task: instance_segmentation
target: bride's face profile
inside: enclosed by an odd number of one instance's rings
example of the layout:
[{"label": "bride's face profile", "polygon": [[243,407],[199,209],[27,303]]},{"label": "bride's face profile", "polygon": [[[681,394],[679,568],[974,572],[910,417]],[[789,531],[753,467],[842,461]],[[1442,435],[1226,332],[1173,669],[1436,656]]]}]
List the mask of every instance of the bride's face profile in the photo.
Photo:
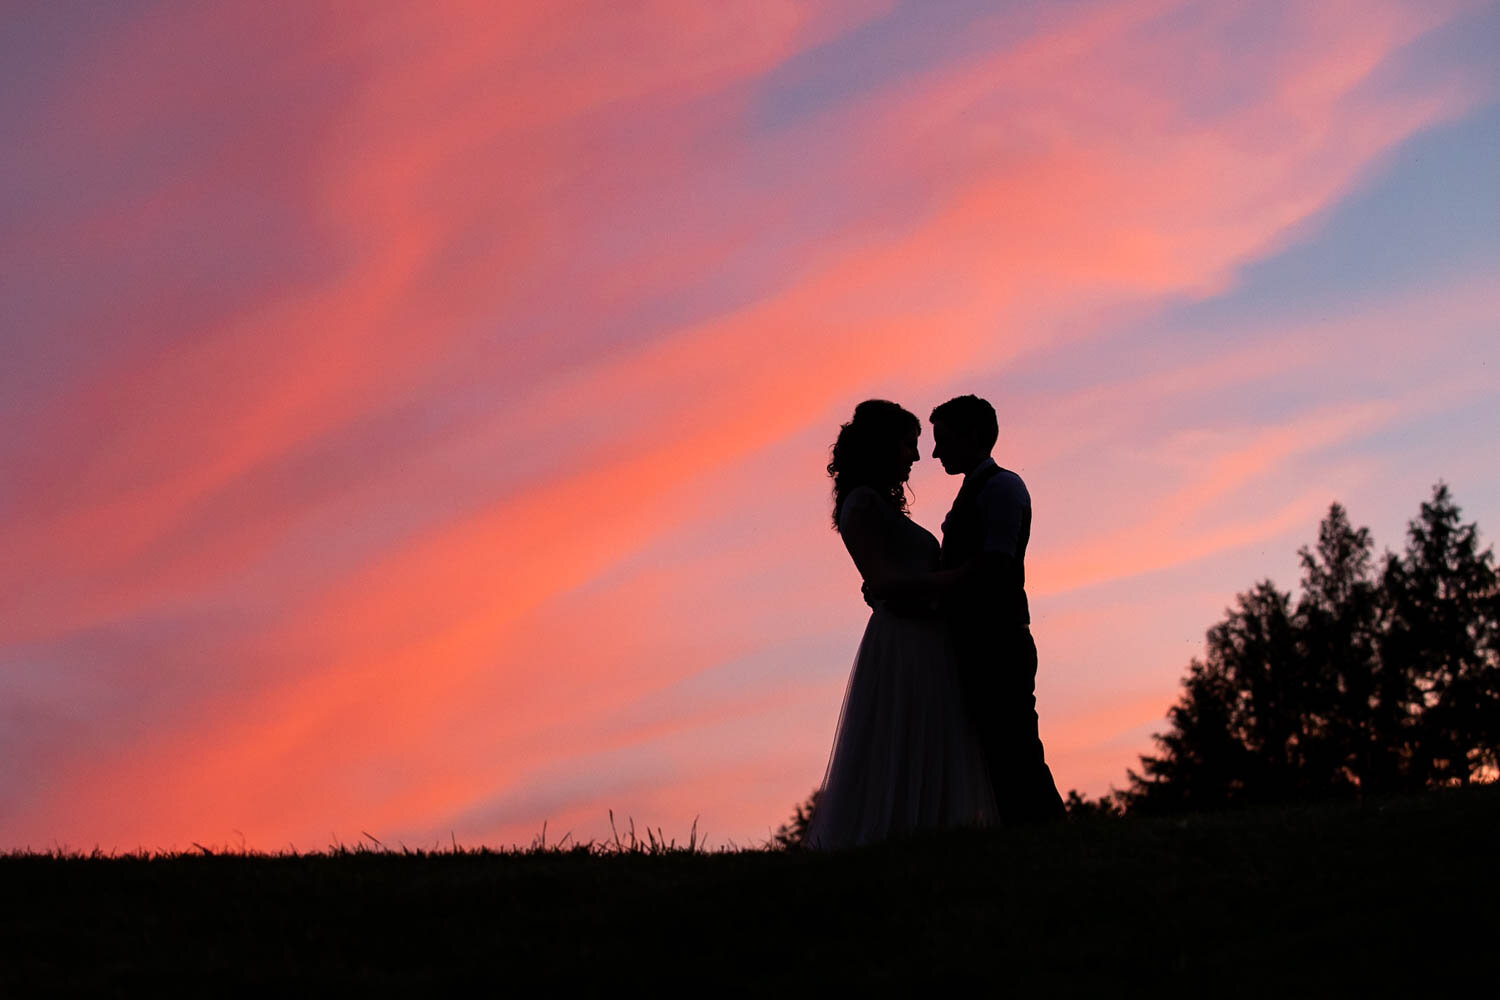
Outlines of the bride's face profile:
[{"label": "bride's face profile", "polygon": [[898,446],[898,461],[897,468],[900,474],[899,482],[906,482],[910,475],[912,466],[920,460],[919,437],[919,430],[905,434],[900,438]]}]

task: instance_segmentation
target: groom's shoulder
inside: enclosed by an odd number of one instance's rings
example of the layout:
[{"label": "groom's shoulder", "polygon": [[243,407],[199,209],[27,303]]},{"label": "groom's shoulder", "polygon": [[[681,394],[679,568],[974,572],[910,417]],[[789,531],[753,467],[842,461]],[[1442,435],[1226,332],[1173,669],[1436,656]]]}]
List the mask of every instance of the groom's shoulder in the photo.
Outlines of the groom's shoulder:
[{"label": "groom's shoulder", "polygon": [[1003,499],[1010,502],[1031,506],[1031,499],[1028,490],[1021,476],[1012,470],[997,466],[996,470],[985,484],[982,493],[988,498]]}]

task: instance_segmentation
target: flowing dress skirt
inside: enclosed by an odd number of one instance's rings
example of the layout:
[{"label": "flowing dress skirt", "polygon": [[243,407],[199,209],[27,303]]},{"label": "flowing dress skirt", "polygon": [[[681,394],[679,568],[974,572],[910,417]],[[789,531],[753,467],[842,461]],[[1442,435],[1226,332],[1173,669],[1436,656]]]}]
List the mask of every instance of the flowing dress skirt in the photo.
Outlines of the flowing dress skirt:
[{"label": "flowing dress skirt", "polygon": [[804,842],[813,849],[832,849],[862,845],[922,831],[961,826],[990,826],[998,822],[994,797],[983,754],[969,724],[960,695],[955,653],[944,622],[898,616],[879,608],[870,616],[850,677],[826,774]]}]

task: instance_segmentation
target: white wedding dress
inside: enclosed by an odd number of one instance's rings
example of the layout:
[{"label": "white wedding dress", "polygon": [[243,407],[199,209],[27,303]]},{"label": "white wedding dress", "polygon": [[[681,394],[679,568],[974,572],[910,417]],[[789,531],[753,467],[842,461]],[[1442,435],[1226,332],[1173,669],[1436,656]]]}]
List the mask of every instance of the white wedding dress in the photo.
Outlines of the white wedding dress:
[{"label": "white wedding dress", "polygon": [[[993,792],[980,746],[973,734],[961,700],[955,654],[945,623],[937,617],[899,616],[879,602],[870,617],[852,669],[827,770],[803,843],[814,849],[833,849],[872,843],[915,832],[959,826],[990,826],[998,822]],[[853,559],[867,577],[875,566],[909,575],[938,570],[940,548],[936,539],[869,487],[859,487],[843,499],[838,529]]]}]

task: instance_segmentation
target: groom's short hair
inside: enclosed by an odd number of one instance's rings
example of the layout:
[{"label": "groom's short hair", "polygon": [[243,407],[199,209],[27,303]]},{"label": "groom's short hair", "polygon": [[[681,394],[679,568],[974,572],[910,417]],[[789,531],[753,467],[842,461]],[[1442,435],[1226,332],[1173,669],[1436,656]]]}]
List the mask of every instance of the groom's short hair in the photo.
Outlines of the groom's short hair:
[{"label": "groom's short hair", "polygon": [[941,422],[952,429],[972,434],[987,450],[993,448],[998,438],[998,423],[995,410],[989,402],[975,395],[969,394],[953,398],[933,409],[928,420],[933,423]]}]

